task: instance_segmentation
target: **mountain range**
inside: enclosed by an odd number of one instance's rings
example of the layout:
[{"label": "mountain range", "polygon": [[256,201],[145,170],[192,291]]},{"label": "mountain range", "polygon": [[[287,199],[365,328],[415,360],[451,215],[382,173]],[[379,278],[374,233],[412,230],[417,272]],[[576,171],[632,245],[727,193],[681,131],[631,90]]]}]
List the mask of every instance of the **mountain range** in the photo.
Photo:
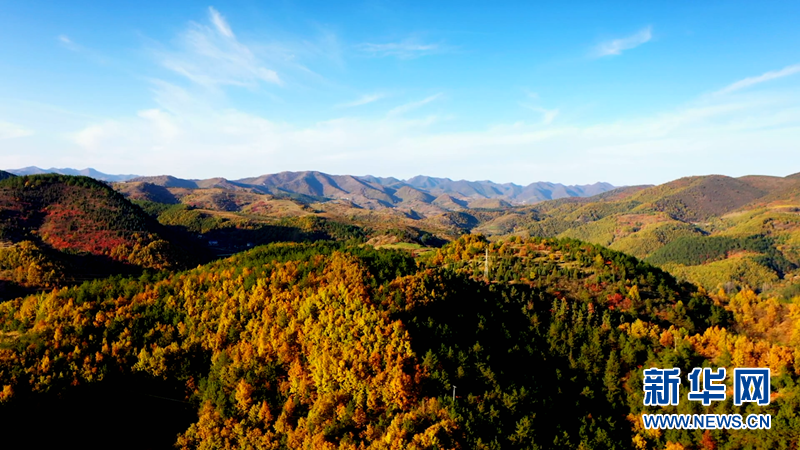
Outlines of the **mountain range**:
[{"label": "mountain range", "polygon": [[54,168],[44,169],[33,166],[23,168],[6,170],[6,172],[19,176],[28,175],[36,175],[50,173],[54,173],[64,175],[83,176],[87,176],[98,180],[110,182],[117,182],[129,180],[138,176],[130,174],[122,175],[113,175],[100,172],[92,168],[81,169],[63,168]]},{"label": "mountain range", "polygon": [[246,190],[279,196],[287,196],[318,201],[337,199],[351,202],[358,206],[373,209],[393,206],[406,202],[412,202],[435,205],[448,209],[486,207],[490,208],[535,203],[542,201],[567,197],[588,197],[614,189],[611,184],[602,182],[586,185],[564,185],[559,183],[537,182],[522,186],[512,183],[497,183],[490,181],[471,181],[423,176],[418,176],[405,180],[390,177],[386,178],[370,176],[332,175],[316,171],[284,172],[234,180],[215,178],[203,180],[187,180],[170,176],[140,177],[126,180],[131,183],[147,183],[168,188],[219,188],[231,190]]},{"label": "mountain range", "polygon": [[[303,240],[318,235],[363,239],[374,245],[421,245],[425,247],[454,239],[462,233],[479,233],[496,238],[509,235],[574,238],[608,247],[649,261],[684,279],[714,290],[728,283],[774,292],[788,298],[800,291],[800,175],[731,177],[720,175],[687,177],[656,186],[632,186],[616,188],[606,183],[583,186],[567,186],[551,183],[533,183],[527,186],[418,176],[406,180],[368,176],[332,175],[314,171],[277,173],[236,180],[214,178],[202,180],[182,179],[171,176],[137,177],[108,186],[145,208],[160,223],[215,243],[217,253],[235,252],[248,246],[285,239]],[[0,178],[13,176],[0,171]]]},{"label": "mountain range", "polygon": [[183,188],[192,189],[219,188],[236,191],[247,190],[258,193],[292,197],[302,200],[321,201],[337,199],[351,202],[360,207],[372,208],[392,207],[400,203],[412,201],[436,205],[448,209],[492,207],[531,204],[542,201],[570,197],[590,197],[616,188],[610,184],[602,182],[585,185],[569,185],[547,182],[536,182],[523,186],[512,183],[497,183],[487,180],[481,181],[453,180],[419,175],[406,180],[389,177],[332,175],[316,171],[284,172],[234,180],[222,178],[199,179],[182,179],[167,175],[156,176],[114,175],[103,173],[91,168],[84,169],[58,168],[43,169],[33,166],[6,171],[15,175],[33,175],[47,173],[56,173],[64,175],[82,175],[109,182],[147,183],[167,188]]}]

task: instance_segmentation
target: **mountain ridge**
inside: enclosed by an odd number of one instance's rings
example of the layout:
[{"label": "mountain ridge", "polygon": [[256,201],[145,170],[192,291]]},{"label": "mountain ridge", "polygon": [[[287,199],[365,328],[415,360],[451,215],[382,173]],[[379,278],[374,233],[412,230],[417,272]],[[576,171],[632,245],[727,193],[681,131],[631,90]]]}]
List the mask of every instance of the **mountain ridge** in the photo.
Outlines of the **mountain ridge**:
[{"label": "mountain ridge", "polygon": [[[283,172],[231,180],[220,178],[205,180],[183,179],[167,175],[138,177],[123,181],[127,183],[145,182],[166,187],[203,188],[212,185],[226,189],[250,189],[257,192],[276,195],[289,194],[312,197],[319,200],[330,199],[347,200],[368,208],[389,207],[410,201],[429,204],[443,194],[464,202],[493,199],[513,205],[533,204],[542,201],[570,197],[587,197],[603,193],[618,188],[606,182],[600,182],[584,185],[565,185],[560,183],[536,182],[524,186],[513,183],[497,183],[487,180],[480,181],[456,180],[419,175],[405,180],[389,177],[342,175],[333,175],[317,171]],[[409,195],[409,188],[421,194]]]},{"label": "mountain ridge", "polygon": [[92,168],[79,169],[67,168],[56,168],[52,167],[48,169],[43,169],[36,166],[30,166],[18,169],[11,169],[4,171],[17,176],[32,175],[37,175],[51,173],[63,175],[82,176],[87,176],[101,181],[112,182],[117,182],[126,181],[130,179],[138,177],[140,175],[126,174],[107,174]]}]

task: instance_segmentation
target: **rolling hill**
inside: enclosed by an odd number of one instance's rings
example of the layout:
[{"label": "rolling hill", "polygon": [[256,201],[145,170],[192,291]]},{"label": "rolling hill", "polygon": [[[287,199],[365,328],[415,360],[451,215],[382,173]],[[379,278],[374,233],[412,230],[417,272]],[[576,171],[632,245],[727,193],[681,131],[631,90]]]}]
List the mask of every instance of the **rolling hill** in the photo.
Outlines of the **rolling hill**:
[{"label": "rolling hill", "polygon": [[[607,246],[656,263],[684,279],[697,283],[708,289],[741,286],[784,293],[789,299],[799,288],[796,278],[800,261],[800,180],[795,176],[783,177],[749,176],[734,178],[717,175],[684,178],[658,186],[624,188],[589,198],[571,198],[545,202],[530,207],[510,209],[507,213],[481,224],[474,231],[494,235],[523,235],[572,237]],[[714,258],[705,258],[702,253],[714,248]],[[759,242],[754,247],[747,242]]]},{"label": "rolling hill", "polygon": [[47,174],[41,175],[11,177],[0,181],[0,275],[7,290],[14,291],[15,287],[50,287],[91,278],[103,277],[116,273],[131,273],[138,268],[162,269],[179,266],[184,260],[164,233],[164,229],[141,210],[105,184],[92,178]]},{"label": "rolling hill", "polygon": [[[613,187],[604,183],[586,186],[566,186],[549,183],[535,183],[527,187],[489,182],[453,181],[445,178],[417,177],[407,180],[392,178],[344,176],[308,171],[304,172],[285,172],[232,181],[219,178],[204,180],[187,180],[169,176],[139,177],[113,185],[115,189],[130,199],[145,204],[184,205],[194,211],[163,217],[166,208],[147,206],[162,223],[169,226],[210,231],[215,227],[212,240],[229,243],[233,241],[218,233],[229,233],[246,228],[251,230],[266,226],[284,226],[302,216],[316,216],[319,222],[360,229],[368,241],[385,245],[405,243],[423,246],[450,240],[501,214],[515,203],[562,196],[585,195],[605,191]],[[266,243],[262,240],[244,240],[253,244]],[[225,244],[232,252],[242,249]],[[192,223],[198,220],[204,221],[204,227]]]},{"label": "rolling hill", "polygon": [[[791,296],[800,290],[800,238],[798,234],[797,211],[800,206],[800,178],[796,175],[786,177],[748,176],[736,178],[719,175],[687,177],[657,186],[636,186],[617,188],[604,183],[580,186],[536,182],[526,186],[419,176],[405,180],[367,176],[332,175],[313,171],[270,174],[238,180],[219,178],[188,180],[170,176],[140,177],[114,184],[114,189],[140,204],[175,205],[181,208],[147,207],[162,224],[180,232],[202,234],[205,241],[219,242],[218,252],[231,252],[277,240],[307,240],[312,236],[334,238],[317,225],[359,231],[334,234],[359,238],[379,245],[407,244],[425,246],[452,240],[465,233],[482,233],[492,237],[511,235],[575,238],[607,246],[651,261],[681,277],[711,289],[747,286]],[[691,238],[702,240],[709,237],[729,237],[739,242],[758,240],[766,245],[754,250],[734,245],[712,259],[677,256],[672,260],[664,259],[664,254],[677,255],[671,248]],[[304,217],[313,217],[316,225],[308,227],[297,221]]]}]

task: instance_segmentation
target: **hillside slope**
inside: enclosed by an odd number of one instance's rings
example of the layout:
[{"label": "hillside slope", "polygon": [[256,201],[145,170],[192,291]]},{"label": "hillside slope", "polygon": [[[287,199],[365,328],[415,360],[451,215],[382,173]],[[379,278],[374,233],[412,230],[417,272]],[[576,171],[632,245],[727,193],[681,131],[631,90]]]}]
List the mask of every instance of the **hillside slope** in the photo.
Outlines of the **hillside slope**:
[{"label": "hillside slope", "polygon": [[0,182],[0,238],[3,244],[0,250],[0,267],[2,280],[24,286],[52,286],[67,282],[130,271],[124,266],[160,269],[178,266],[183,258],[176,253],[171,243],[161,234],[162,228],[142,211],[108,186],[91,178],[59,175],[35,175],[8,178]]},{"label": "hillside slope", "polygon": [[[178,448],[397,449],[664,448],[679,442],[686,448],[786,448],[800,438],[791,418],[797,393],[796,349],[723,330],[742,308],[724,309],[712,298],[656,268],[621,253],[571,239],[515,239],[494,243],[469,235],[417,264],[407,254],[328,244],[267,246],[166,278],[104,281],[0,304],[0,421],[8,427],[4,443],[24,442],[35,429],[57,429],[71,419],[41,414],[32,422],[23,413],[28,405],[44,404],[96,418],[73,394],[105,386],[104,395],[119,399],[125,392],[152,399],[144,406],[176,410],[172,417],[145,413],[138,431],[119,421],[102,421],[106,427],[90,429],[94,440],[82,433],[42,434],[55,445],[100,448],[114,437],[122,448],[170,445],[169,431],[179,429]],[[638,418],[644,412],[748,414],[752,409],[734,406],[730,399],[708,407],[685,401],[667,408],[643,407],[642,367],[679,367],[683,373],[704,364],[726,367],[771,367],[776,380],[774,400],[757,411],[775,416],[771,430],[707,434],[688,432],[651,433],[643,429]],[[491,261],[489,280],[483,280],[482,259],[488,250]],[[106,416],[119,417],[130,403],[112,405]],[[192,418],[184,412],[182,405],[197,412]]]},{"label": "hillside slope", "polygon": [[[748,176],[738,178],[713,175],[685,178],[654,187],[630,188],[609,192],[590,198],[571,198],[541,203],[532,207],[514,209],[476,227],[475,231],[496,235],[512,234],[571,237],[596,243],[643,258],[647,258],[687,280],[700,284],[708,289],[748,287],[785,293],[789,299],[800,286],[797,282],[800,251],[800,179],[789,177]],[[715,258],[703,257],[705,239],[712,239]],[[724,235],[735,240],[718,247],[714,240]],[[735,258],[728,263],[718,262],[729,258]],[[761,244],[752,247],[748,242],[757,242]]]}]

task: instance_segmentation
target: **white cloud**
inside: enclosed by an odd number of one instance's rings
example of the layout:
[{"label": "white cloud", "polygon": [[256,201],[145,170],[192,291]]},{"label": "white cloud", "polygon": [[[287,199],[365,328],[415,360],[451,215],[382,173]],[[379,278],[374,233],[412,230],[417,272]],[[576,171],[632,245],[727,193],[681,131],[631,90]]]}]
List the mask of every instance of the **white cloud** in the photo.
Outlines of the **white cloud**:
[{"label": "white cloud", "polygon": [[181,132],[180,128],[176,122],[175,118],[168,113],[158,109],[142,110],[137,115],[142,118],[150,120],[162,137],[168,140],[176,138]]},{"label": "white cloud", "polygon": [[248,87],[255,87],[261,82],[281,85],[283,83],[277,72],[266,67],[262,60],[246,45],[238,41],[227,22],[215,9],[209,7],[209,18],[213,26],[192,23],[189,27],[178,39],[179,47],[178,51],[156,51],[159,61],[166,68],[187,78],[193,82],[206,87],[213,87],[229,85]]},{"label": "white cloud", "polygon": [[0,121],[0,140],[17,138],[29,136],[33,134],[33,131],[21,126],[12,123],[4,122]]},{"label": "white cloud", "polygon": [[73,134],[72,138],[75,143],[89,150],[100,150],[104,141],[111,138],[120,137],[120,127],[118,123],[114,121],[106,121],[102,123],[90,125],[79,131]]},{"label": "white cloud", "polygon": [[387,113],[388,116],[394,116],[401,115],[419,108],[440,98],[444,94],[438,93],[419,101],[411,102],[404,104],[394,108]]},{"label": "white cloud", "polygon": [[652,36],[652,27],[649,26],[630,36],[609,41],[602,43],[595,47],[593,53],[595,57],[602,57],[622,54],[623,51],[635,48],[651,40]]},{"label": "white cloud", "polygon": [[536,92],[530,91],[529,89],[525,88],[522,89],[522,90],[526,95],[529,99],[536,100],[540,99],[539,98],[539,94]]},{"label": "white cloud", "polygon": [[222,15],[218,11],[212,7],[209,7],[209,12],[211,20],[214,25],[221,35],[230,38],[235,37],[229,25]]},{"label": "white cloud", "polygon": [[370,56],[379,57],[393,56],[402,59],[409,59],[436,53],[441,53],[447,49],[440,44],[427,43],[422,43],[414,39],[408,39],[400,42],[376,44],[377,43],[363,43],[356,46],[357,49]]},{"label": "white cloud", "polygon": [[72,51],[78,52],[82,49],[70,38],[66,35],[61,34],[57,38],[59,43],[64,47]]},{"label": "white cloud", "polygon": [[658,183],[689,174],[720,173],[745,176],[746,172],[769,174],[800,170],[790,166],[800,149],[797,139],[800,132],[800,95],[741,99],[718,97],[703,99],[682,108],[645,117],[582,124],[553,120],[557,111],[540,108],[542,119],[471,131],[442,131],[437,117],[419,118],[402,115],[437,98],[442,94],[401,106],[401,111],[376,119],[342,118],[327,120],[307,126],[297,126],[232,109],[216,109],[166,84],[157,89],[162,108],[144,111],[130,118],[92,124],[72,136],[79,149],[69,152],[78,162],[61,161],[62,165],[103,167],[108,172],[153,174],[166,173],[189,178],[219,176],[236,178],[286,170],[321,170],[326,172],[406,177],[422,173],[470,179],[488,179],[526,183],[541,179],[575,184],[603,180],[618,184]]},{"label": "white cloud", "polygon": [[386,97],[385,94],[380,93],[376,94],[372,94],[364,95],[355,100],[337,105],[338,108],[348,108],[360,106],[375,102],[382,99]]},{"label": "white cloud", "polygon": [[[267,45],[240,42],[225,19],[211,7],[207,24],[189,24],[170,51],[158,52],[159,62],[192,81],[181,86],[153,79],[153,106],[113,120],[81,116],[55,121],[61,129],[44,136],[37,124],[37,134],[31,138],[4,141],[0,155],[0,168],[26,165],[94,167],[110,173],[171,174],[190,178],[220,176],[238,178],[271,172],[315,169],[328,172],[406,177],[422,173],[468,179],[490,179],[523,183],[540,180],[576,183],[604,180],[617,184],[655,183],[687,175],[687,171],[736,175],[741,170],[770,174],[785,170],[800,171],[800,167],[790,167],[800,150],[800,93],[770,96],[758,91],[749,96],[708,96],[681,108],[634,119],[602,119],[592,122],[574,122],[568,112],[540,107],[539,96],[528,90],[521,106],[536,112],[531,121],[458,131],[435,115],[420,116],[425,106],[442,98],[442,93],[394,107],[380,118],[335,118],[301,126],[228,107],[220,108],[216,89],[206,90],[199,87],[254,86],[283,82],[271,68],[279,67],[282,74],[299,58],[321,58],[328,47],[339,48],[334,34],[321,43],[275,43]],[[368,54],[401,57],[443,51],[435,45],[409,42],[401,44],[372,44],[360,50]],[[734,83],[722,91],[731,92],[797,72],[794,66]],[[33,134],[20,126],[0,122],[0,140]],[[366,105],[386,98],[382,93],[370,93],[337,106],[344,108]],[[618,54],[636,45],[631,37],[607,43],[606,54]],[[58,140],[64,130],[69,130],[67,144]],[[648,27],[638,41],[651,38]],[[14,116],[20,123],[40,123]]]},{"label": "white cloud", "polygon": [[762,83],[776,79],[792,75],[800,72],[800,64],[788,66],[780,70],[767,72],[758,76],[745,78],[729,85],[722,89],[716,92],[716,94],[726,94],[753,86]]},{"label": "white cloud", "polygon": [[542,107],[527,104],[520,102],[519,106],[541,114],[542,114],[542,123],[546,125],[550,125],[559,113],[559,109],[546,109]]}]

